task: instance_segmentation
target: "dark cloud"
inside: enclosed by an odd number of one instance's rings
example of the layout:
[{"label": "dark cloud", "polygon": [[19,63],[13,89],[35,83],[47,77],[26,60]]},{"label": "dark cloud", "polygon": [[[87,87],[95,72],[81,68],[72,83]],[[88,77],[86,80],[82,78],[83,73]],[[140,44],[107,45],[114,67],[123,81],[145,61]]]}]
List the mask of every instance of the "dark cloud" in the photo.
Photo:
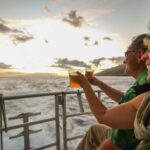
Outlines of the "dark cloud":
[{"label": "dark cloud", "polygon": [[6,21],[2,19],[0,19],[0,33],[4,34],[7,33],[11,32],[14,33],[23,33],[23,31],[17,29],[11,28],[6,25]]},{"label": "dark cloud", "polygon": [[68,60],[67,58],[61,59],[58,58],[54,65],[51,66],[53,66],[57,67],[55,66],[59,67],[58,66],[62,68],[72,68],[73,66],[76,67],[74,66],[79,67],[88,67],[90,66],[85,63],[85,62],[77,60]]},{"label": "dark cloud", "polygon": [[83,38],[85,43],[83,44],[86,46],[88,46],[91,40],[89,36],[84,36]]},{"label": "dark cloud", "polygon": [[103,40],[107,40],[112,41],[112,38],[108,37],[104,37]]},{"label": "dark cloud", "polygon": [[16,44],[26,42],[33,39],[33,35],[29,34],[30,33],[25,33],[24,31],[13,28],[11,28],[6,25],[6,21],[2,19],[0,19],[0,33],[4,34],[7,33],[11,33],[10,38],[15,45],[18,45]]},{"label": "dark cloud", "polygon": [[82,26],[84,22],[84,18],[81,16],[77,16],[77,14],[76,10],[71,10],[68,15],[68,16],[62,19],[64,22],[67,22],[75,27],[81,27]]},{"label": "dark cloud", "polygon": [[0,63],[0,69],[12,69],[13,68],[12,65],[4,64],[5,63]]},{"label": "dark cloud", "polygon": [[88,43],[84,43],[85,46],[88,46]]},{"label": "dark cloud", "polygon": [[0,19],[0,23],[1,23],[3,24],[7,22],[3,19],[1,17]]},{"label": "dark cloud", "polygon": [[67,69],[71,69],[74,68],[68,65],[62,64],[54,64],[52,65],[51,66],[51,67],[55,67]]},{"label": "dark cloud", "polygon": [[100,58],[96,59],[95,59],[91,61],[90,62],[96,66],[98,66],[101,62],[102,61],[107,59],[103,57]]},{"label": "dark cloud", "polygon": [[6,33],[11,32],[11,29],[5,25],[1,23],[0,24],[0,33],[4,33],[2,34]]},{"label": "dark cloud", "polygon": [[90,37],[88,36],[84,36],[84,40],[86,41],[90,41]]},{"label": "dark cloud", "polygon": [[96,40],[93,44],[94,45],[98,45],[100,43]]},{"label": "dark cloud", "polygon": [[100,64],[107,59],[108,60],[113,61],[111,62],[119,65],[123,63],[124,57],[119,56],[121,57],[117,57],[107,58],[103,57],[96,59],[90,61],[90,63],[94,64],[96,66],[102,65]]},{"label": "dark cloud", "polygon": [[118,65],[123,63],[124,57],[120,57],[122,56],[118,57],[113,57],[108,59],[110,60],[114,63],[118,64]]},{"label": "dark cloud", "polygon": [[44,9],[45,11],[50,14],[51,13],[51,9],[46,5],[45,4]]},{"label": "dark cloud", "polygon": [[45,40],[46,45],[48,42],[48,40]]},{"label": "dark cloud", "polygon": [[33,35],[27,34],[15,34],[17,35],[12,35],[11,38],[12,42],[16,45],[19,43],[23,43],[33,39],[34,38]]}]

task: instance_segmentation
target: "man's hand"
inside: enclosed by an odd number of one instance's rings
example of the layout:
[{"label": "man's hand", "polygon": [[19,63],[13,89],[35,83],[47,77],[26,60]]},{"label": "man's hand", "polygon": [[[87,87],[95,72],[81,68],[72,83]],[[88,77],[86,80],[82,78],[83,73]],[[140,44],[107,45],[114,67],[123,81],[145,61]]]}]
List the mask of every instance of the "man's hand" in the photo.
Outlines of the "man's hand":
[{"label": "man's hand", "polygon": [[97,86],[99,81],[96,77],[92,76],[90,76],[87,78],[89,82],[93,85],[96,85]]}]

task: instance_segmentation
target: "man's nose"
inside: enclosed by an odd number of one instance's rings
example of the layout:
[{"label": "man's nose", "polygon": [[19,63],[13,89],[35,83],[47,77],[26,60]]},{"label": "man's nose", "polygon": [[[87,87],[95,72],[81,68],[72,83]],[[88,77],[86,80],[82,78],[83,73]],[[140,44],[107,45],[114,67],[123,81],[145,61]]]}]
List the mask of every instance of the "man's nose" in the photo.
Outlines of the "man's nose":
[{"label": "man's nose", "polygon": [[124,59],[123,62],[123,64],[126,64],[126,59]]}]

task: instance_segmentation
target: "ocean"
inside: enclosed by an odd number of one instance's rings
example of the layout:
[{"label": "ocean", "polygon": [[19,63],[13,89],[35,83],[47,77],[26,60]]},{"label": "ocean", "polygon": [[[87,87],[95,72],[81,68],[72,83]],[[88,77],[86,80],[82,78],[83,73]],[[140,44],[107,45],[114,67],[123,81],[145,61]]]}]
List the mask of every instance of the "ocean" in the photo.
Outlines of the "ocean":
[{"label": "ocean", "polygon": [[[30,94],[44,93],[49,92],[47,93],[54,92],[67,91],[74,90],[69,87],[69,81],[67,77],[51,76],[49,75],[27,76],[23,76],[7,77],[0,77],[0,93],[4,96],[10,96]],[[32,117],[31,117],[30,121],[41,119],[49,117],[55,117],[54,108],[54,102],[52,98],[48,97],[40,97],[38,98],[30,98],[27,100],[23,100],[6,101],[5,106],[8,126],[16,125],[18,123],[22,123],[22,119],[17,119],[11,120],[11,118],[19,115],[19,114],[31,112],[34,113],[40,113],[42,114]],[[55,123],[45,123],[36,125],[30,127],[30,130],[41,130],[41,131],[30,135],[30,145],[32,149],[39,146],[46,145],[50,143],[55,141]],[[67,119],[67,133],[69,137],[75,136],[76,135],[80,135],[85,133],[89,126],[96,122],[95,118],[90,115],[80,116]],[[4,150],[22,150],[24,146],[23,136],[16,138],[10,138],[22,132],[22,129],[14,129],[16,130],[11,130],[3,134]],[[109,76],[101,77],[100,76],[96,77],[113,87],[121,90],[125,92],[128,88],[135,80],[131,77],[126,76],[116,77]],[[77,100],[74,96],[70,96],[67,101],[67,114],[71,114],[79,111],[79,106]],[[107,107],[111,107],[117,104],[111,100],[104,94],[102,94],[102,101]],[[74,150],[80,139],[76,140],[70,141],[68,143],[68,150]],[[87,111],[89,111],[89,108],[86,99],[84,101],[84,106]],[[54,150],[57,148],[53,147],[51,148],[47,148],[47,150]],[[63,150],[63,143],[61,140],[61,150]],[[62,131],[62,124],[60,124],[60,131]],[[60,113],[60,123],[62,118]],[[93,86],[94,89],[99,89],[97,88]]]}]

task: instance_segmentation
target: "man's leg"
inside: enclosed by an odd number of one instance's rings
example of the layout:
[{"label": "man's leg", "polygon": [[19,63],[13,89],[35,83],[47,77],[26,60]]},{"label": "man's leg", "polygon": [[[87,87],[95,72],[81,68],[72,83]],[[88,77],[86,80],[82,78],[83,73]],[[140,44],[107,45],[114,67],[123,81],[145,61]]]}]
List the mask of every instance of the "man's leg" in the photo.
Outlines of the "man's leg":
[{"label": "man's leg", "polygon": [[111,133],[111,129],[110,127],[103,124],[94,124],[96,125],[92,125],[86,133],[85,135],[79,144],[76,150],[96,150],[97,147],[106,139],[110,137]]},{"label": "man's leg", "polygon": [[103,141],[103,143],[95,150],[121,150],[117,145],[113,144],[110,138]]}]

